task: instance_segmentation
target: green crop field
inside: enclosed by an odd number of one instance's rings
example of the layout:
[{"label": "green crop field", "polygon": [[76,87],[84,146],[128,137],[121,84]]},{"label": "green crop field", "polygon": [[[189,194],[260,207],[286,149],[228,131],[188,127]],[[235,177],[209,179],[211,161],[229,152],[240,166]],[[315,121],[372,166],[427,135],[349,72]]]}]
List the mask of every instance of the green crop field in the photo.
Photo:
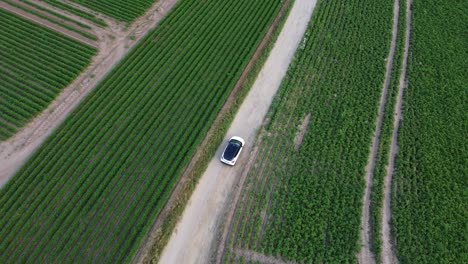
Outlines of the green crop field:
[{"label": "green crop field", "polygon": [[121,0],[71,0],[74,2],[78,3],[83,6],[87,7],[98,12],[125,22],[132,22],[136,18],[144,14],[144,12],[157,0],[139,0],[135,1]]},{"label": "green crop field", "polygon": [[[303,263],[356,263],[356,254],[359,250],[361,212],[365,170],[381,92],[385,74],[386,59],[390,45],[393,13],[393,2],[355,1],[319,1],[304,38],[289,69],[270,111],[267,123],[260,134],[258,153],[246,179],[245,188],[236,207],[224,255],[225,262],[248,262],[243,250],[255,251],[271,257]],[[300,136],[301,126],[306,126],[302,140]]]},{"label": "green crop field", "polygon": [[[80,28],[83,24],[77,21],[69,19],[68,17],[61,15],[46,8],[43,8],[40,6],[28,1],[20,0],[22,2],[26,4],[26,5],[21,4],[13,1],[7,0],[2,0],[5,2],[14,7],[22,10],[35,16],[46,20],[52,23],[71,31],[76,33],[91,40],[99,40],[96,36],[90,33],[85,31],[84,28]],[[57,18],[65,19],[65,20],[74,24],[73,26],[63,22]],[[47,15],[41,12],[42,11],[48,13]],[[90,28],[88,25],[88,29]]]},{"label": "green crop field", "polygon": [[1,115],[0,122],[0,140],[5,140],[14,134],[18,129],[22,127],[33,117],[45,109],[61,90],[77,77],[90,62],[92,57],[96,53],[96,49],[39,25],[33,23],[5,10],[0,9],[0,26],[2,30],[0,37],[0,73],[1,77],[0,88],[1,97],[0,102]]},{"label": "green crop field", "polygon": [[50,5],[75,15],[88,20],[89,21],[93,22],[93,23],[102,27],[107,27],[108,25],[103,20],[99,18],[95,15],[88,12],[86,12],[78,8],[72,6],[68,4],[61,1],[55,0],[44,0],[44,2]]},{"label": "green crop field", "polygon": [[16,174],[0,191],[0,262],[89,263],[115,263],[128,262],[168,197],[180,174],[201,141],[281,6],[281,0],[187,1],[179,3],[156,29],[149,32],[49,137]]},{"label": "green crop field", "polygon": [[463,263],[467,262],[468,246],[467,218],[468,154],[468,99],[467,87],[468,81],[467,69],[468,47],[468,3],[464,1],[428,1],[414,0],[410,53],[408,64],[408,85],[404,95],[403,111],[398,140],[399,149],[393,182],[392,215],[393,219],[392,224],[396,245],[396,252],[400,263]]},{"label": "green crop field", "polygon": [[84,29],[90,29],[92,28],[88,25],[74,19],[68,17],[55,11],[49,9],[35,3],[28,0],[18,0],[21,2],[27,5],[36,9],[44,12],[68,22],[69,22],[76,25],[77,26]]}]

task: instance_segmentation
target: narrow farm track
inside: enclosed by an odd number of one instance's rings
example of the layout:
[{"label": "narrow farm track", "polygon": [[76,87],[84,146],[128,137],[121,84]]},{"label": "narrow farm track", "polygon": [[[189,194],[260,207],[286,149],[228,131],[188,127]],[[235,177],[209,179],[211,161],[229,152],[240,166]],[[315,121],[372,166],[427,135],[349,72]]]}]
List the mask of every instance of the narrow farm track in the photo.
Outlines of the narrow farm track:
[{"label": "narrow farm track", "polygon": [[382,249],[382,257],[381,262],[384,264],[390,264],[399,263],[399,262],[394,250],[394,245],[391,233],[391,228],[390,224],[391,218],[391,196],[392,178],[394,170],[396,155],[398,151],[398,144],[397,140],[399,127],[402,116],[402,107],[404,90],[406,89],[407,85],[406,75],[411,33],[411,20],[412,12],[411,10],[412,0],[406,0],[406,17],[405,40],[404,52],[402,66],[399,81],[398,92],[394,114],[393,130],[388,160],[388,164],[384,181],[384,198],[383,202],[381,223]]},{"label": "narrow farm track", "polygon": [[363,203],[361,221],[361,240],[362,245],[360,253],[358,255],[359,263],[368,264],[376,263],[375,256],[371,251],[370,244],[370,199],[373,182],[373,176],[379,143],[384,113],[388,90],[390,83],[392,69],[397,37],[398,27],[399,5],[399,0],[394,0],[393,19],[392,36],[389,53],[387,59],[386,72],[379,104],[377,120],[376,121],[376,127],[372,138],[369,156],[365,171],[366,171],[365,178],[365,190],[363,198]]},{"label": "narrow farm track", "polygon": [[[89,67],[68,86],[60,94],[41,114],[27,124],[26,126],[5,142],[0,142],[0,187],[2,187],[36,149],[47,137],[66,117],[95,86],[112,68],[120,60],[124,57],[127,53],[141,38],[148,31],[159,23],[163,17],[167,15],[177,2],[177,0],[160,0],[149,9],[146,15],[138,19],[125,31],[121,25],[114,23],[109,23],[109,29],[98,29],[97,33],[102,41],[99,45],[99,52]],[[53,8],[52,10],[59,12],[60,9]],[[132,40],[130,36],[136,37]]]},{"label": "narrow farm track", "polygon": [[77,33],[62,27],[58,25],[46,20],[33,15],[22,10],[18,8],[12,6],[2,1],[0,3],[0,8],[13,12],[19,15],[51,29],[66,35],[74,39],[92,46],[96,48],[100,47],[99,46],[98,42],[89,39]]},{"label": "narrow farm track", "polygon": [[232,191],[233,186],[242,170],[251,150],[250,142],[254,142],[256,132],[262,121],[272,99],[286,71],[296,49],[302,37],[313,10],[315,2],[304,0],[296,0],[286,23],[267,61],[256,82],[241,107],[226,136],[238,135],[244,137],[247,143],[243,154],[235,167],[226,167],[219,162],[218,157],[224,146],[220,147],[205,173],[201,178],[178,225],[160,259],[160,263],[209,263],[209,250],[213,243],[214,234],[227,199]]}]

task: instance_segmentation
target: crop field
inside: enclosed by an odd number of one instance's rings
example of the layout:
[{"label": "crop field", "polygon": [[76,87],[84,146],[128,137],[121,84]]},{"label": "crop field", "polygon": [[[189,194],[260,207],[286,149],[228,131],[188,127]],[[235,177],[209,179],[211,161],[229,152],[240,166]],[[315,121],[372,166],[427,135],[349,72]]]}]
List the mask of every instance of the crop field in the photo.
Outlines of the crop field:
[{"label": "crop field", "polygon": [[466,263],[468,248],[467,221],[468,217],[467,202],[468,171],[467,162],[468,158],[467,131],[467,89],[468,77],[466,73],[468,53],[467,43],[468,13],[468,5],[466,1],[439,2],[432,0],[427,1],[413,0],[414,15],[412,21],[411,51],[408,63],[408,85],[404,97],[404,108],[398,139],[399,151],[396,162],[392,196],[392,223],[396,246],[396,252],[400,263]]},{"label": "crop field", "polygon": [[64,15],[57,12],[44,7],[28,0],[21,0],[19,1],[27,5],[28,6],[32,7],[38,10],[43,11],[51,15],[59,18],[65,21],[71,22],[72,23],[82,28],[89,29],[91,29],[90,25],[84,24],[76,20],[70,18]]},{"label": "crop field", "polygon": [[359,250],[361,212],[365,170],[385,71],[385,61],[390,46],[393,11],[393,2],[357,1],[319,1],[304,38],[289,69],[270,111],[267,123],[260,133],[257,153],[236,208],[224,252],[224,261],[230,263],[253,263],[256,259],[252,255],[286,261],[295,261],[299,263],[356,263],[356,254]]},{"label": "crop field", "polygon": [[147,34],[47,139],[18,172],[0,191],[0,263],[33,262],[56,263],[64,262],[117,263],[129,261],[175,185],[181,172],[205,134],[281,6],[281,0],[239,1],[181,1],[158,26]]},{"label": "crop field", "polygon": [[[52,23],[74,32],[79,34],[82,36],[91,40],[98,40],[97,36],[85,31],[91,28],[89,26],[81,23],[79,21],[73,20],[67,17],[43,7],[33,3],[29,1],[20,0],[23,4],[18,3],[14,1],[6,0],[2,0],[6,3],[14,7],[24,11],[35,16],[46,20]],[[42,10],[43,11],[49,14],[45,14],[41,13]],[[67,23],[71,21],[71,24]],[[59,20],[65,21],[63,22]]]},{"label": "crop field", "polygon": [[99,18],[95,15],[72,6],[68,4],[61,1],[55,0],[44,0],[44,2],[50,5],[63,10],[70,13],[78,16],[92,22],[97,25],[101,26],[102,27],[107,27],[108,25],[103,20]]},{"label": "crop field", "polygon": [[2,115],[0,119],[0,140],[5,140],[26,124],[30,119],[45,109],[61,90],[77,77],[80,72],[90,63],[91,59],[96,53],[96,49],[87,45],[71,39],[54,31],[33,23],[5,10],[0,9],[0,26],[2,30],[0,37],[0,74],[2,78],[0,85],[1,100],[0,105]]},{"label": "crop field", "polygon": [[146,10],[156,1],[154,0],[139,0],[135,1],[121,0],[72,0],[72,1],[96,11],[124,22],[131,22],[139,16],[143,15]]}]

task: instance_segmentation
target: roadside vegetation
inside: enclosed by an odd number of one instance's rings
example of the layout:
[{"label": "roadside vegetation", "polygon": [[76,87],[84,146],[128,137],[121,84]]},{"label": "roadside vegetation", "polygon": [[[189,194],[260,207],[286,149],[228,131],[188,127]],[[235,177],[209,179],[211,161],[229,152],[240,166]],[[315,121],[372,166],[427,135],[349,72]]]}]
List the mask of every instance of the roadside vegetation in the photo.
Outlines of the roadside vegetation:
[{"label": "roadside vegetation", "polygon": [[0,262],[30,262],[38,260],[42,262],[99,262],[118,263],[129,262],[178,180],[180,174],[201,141],[281,6],[281,1],[212,1],[181,1],[155,30],[150,31],[84,100],[43,144],[20,170],[0,191],[1,212],[0,225],[0,252],[7,252],[0,256]]},{"label": "roadside vegetation", "polygon": [[305,263],[315,263],[356,262],[356,254],[359,250],[360,223],[365,169],[385,71],[385,66],[391,38],[393,2],[384,3],[371,1],[319,1],[307,31],[270,110],[267,123],[260,133],[258,141],[259,149],[246,180],[243,192],[235,209],[235,218],[232,223],[224,256],[225,263],[250,262],[252,253],[258,253],[262,256]]},{"label": "roadside vegetation", "polygon": [[425,1],[413,0],[413,9],[410,54],[408,64],[408,86],[404,93],[403,111],[398,140],[399,151],[396,160],[395,172],[392,185],[392,223],[397,257],[400,263],[459,263],[466,262],[468,249],[467,221],[468,217],[467,202],[468,170],[467,164],[468,156],[467,133],[468,129],[467,92],[468,75],[466,74],[468,53],[467,39],[468,17],[468,3],[464,1],[443,2],[431,0]]},{"label": "roadside vegetation", "polygon": [[0,8],[0,26],[2,30],[0,37],[0,72],[2,79],[0,86],[1,99],[0,104],[1,113],[0,126],[0,140],[5,140],[14,134],[32,118],[45,109],[61,90],[77,77],[84,68],[90,63],[91,59],[97,52],[95,48],[74,40],[68,37],[18,16]]}]

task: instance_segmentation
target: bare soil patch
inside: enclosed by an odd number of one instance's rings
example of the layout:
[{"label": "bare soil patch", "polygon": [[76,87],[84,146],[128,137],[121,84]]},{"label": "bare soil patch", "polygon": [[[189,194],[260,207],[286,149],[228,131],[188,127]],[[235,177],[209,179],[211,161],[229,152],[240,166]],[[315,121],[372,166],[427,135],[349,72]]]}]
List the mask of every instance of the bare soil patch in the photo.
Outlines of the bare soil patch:
[{"label": "bare soil patch", "polygon": [[[99,51],[91,63],[70,85],[66,87],[46,109],[8,140],[0,143],[0,187],[2,187],[8,180],[49,135],[112,68],[117,62],[121,60],[132,47],[170,11],[178,0],[160,0],[149,9],[144,16],[140,17],[128,26],[122,23],[109,20],[105,21],[110,25],[105,29],[98,29],[96,32],[100,40],[97,44]],[[4,2],[0,2],[0,7],[4,8]],[[55,12],[62,12],[58,8]],[[60,28],[58,31],[62,32]]]},{"label": "bare soil patch", "polygon": [[307,129],[308,125],[310,121],[311,114],[309,113],[303,120],[302,124],[299,126],[299,130],[294,140],[294,146],[295,150],[298,150],[303,140],[304,135]]}]

